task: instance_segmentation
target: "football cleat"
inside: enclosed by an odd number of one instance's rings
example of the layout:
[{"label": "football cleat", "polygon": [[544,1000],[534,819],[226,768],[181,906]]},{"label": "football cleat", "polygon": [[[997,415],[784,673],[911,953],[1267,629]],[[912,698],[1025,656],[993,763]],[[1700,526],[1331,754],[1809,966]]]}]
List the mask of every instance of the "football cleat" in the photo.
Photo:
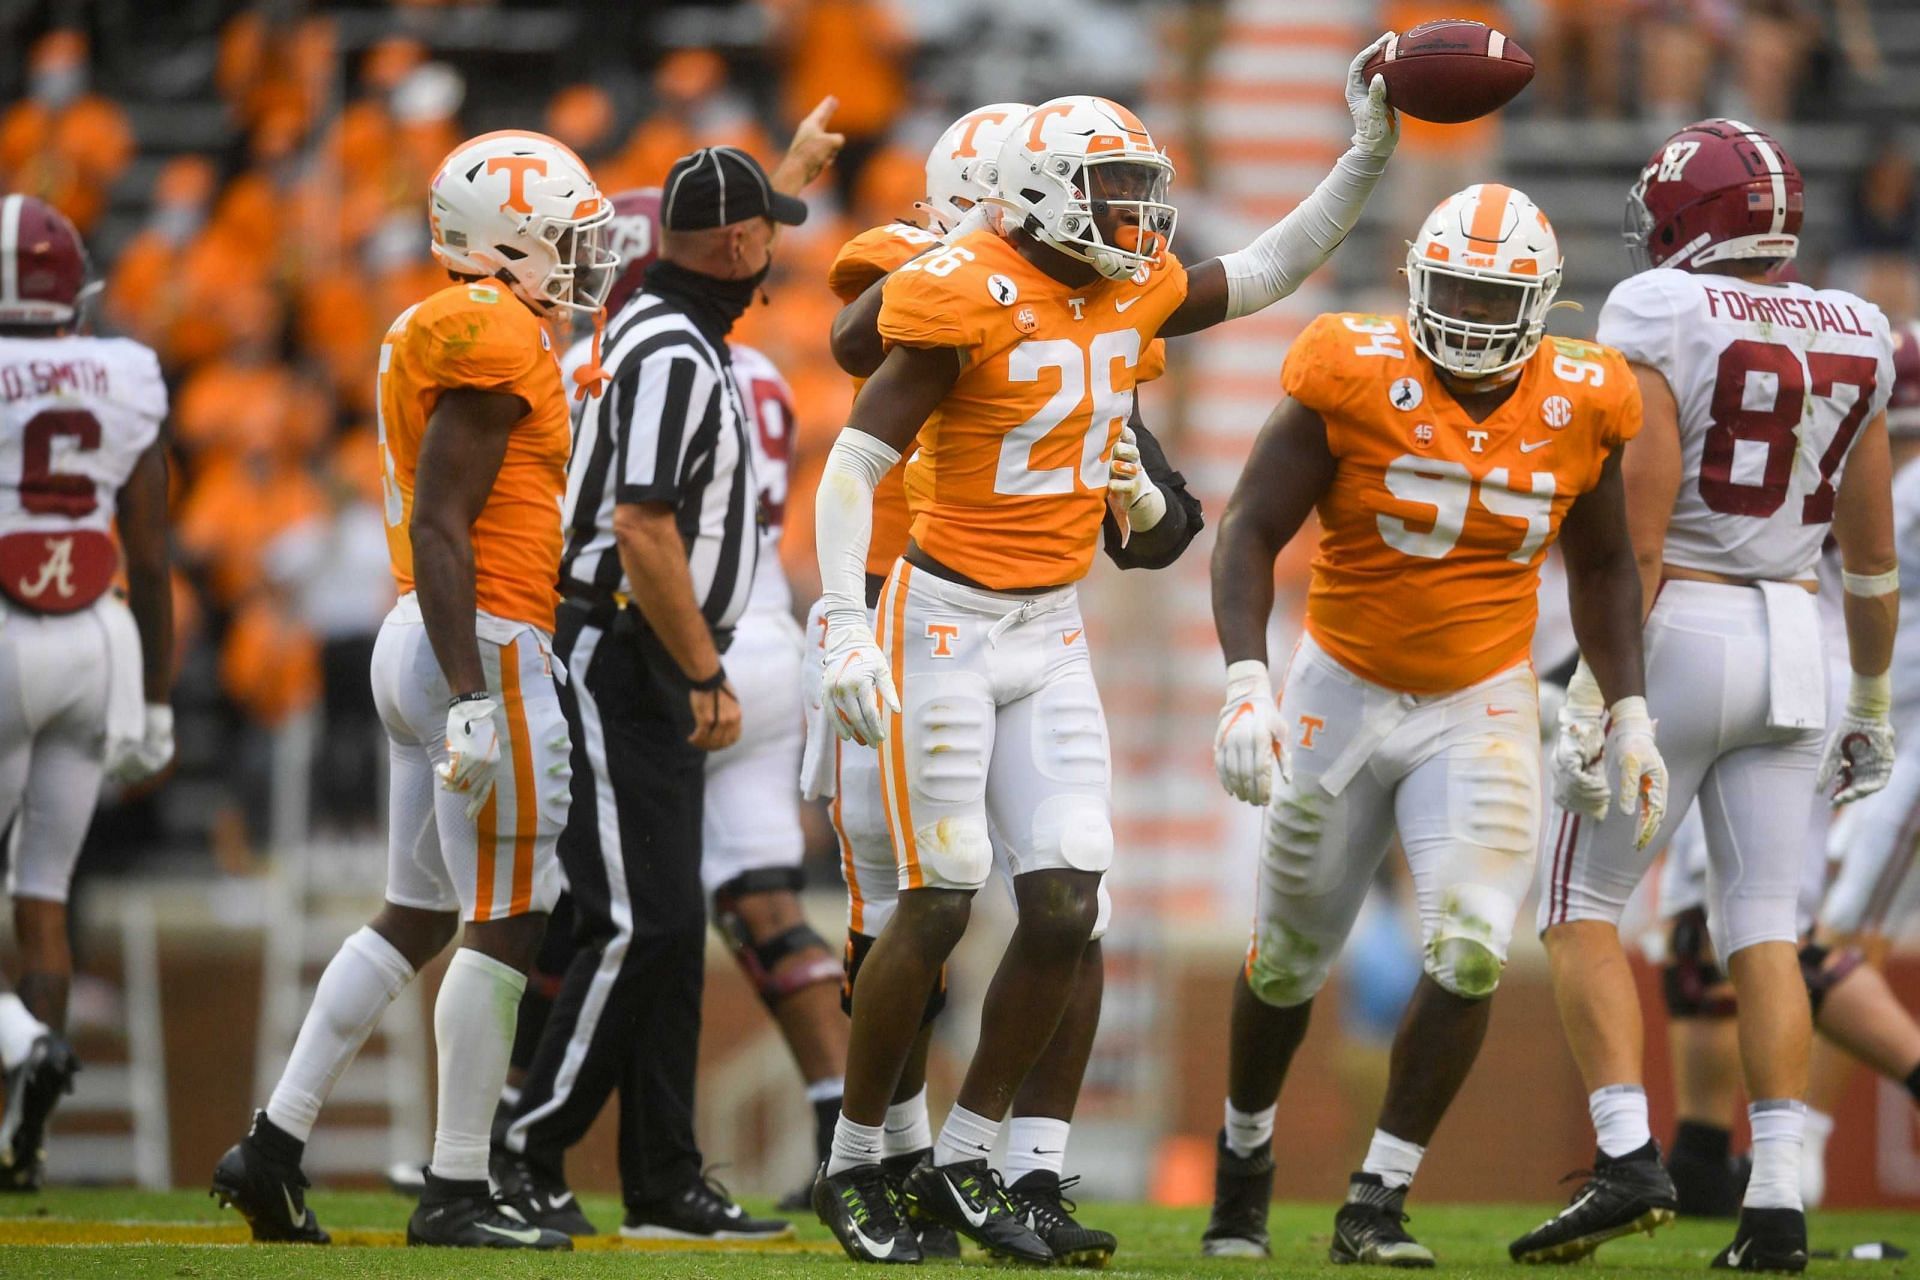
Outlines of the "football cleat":
[{"label": "football cleat", "polygon": [[73,1091],[73,1078],[80,1069],[79,1061],[63,1037],[50,1032],[35,1038],[25,1059],[5,1073],[6,1107],[0,1115],[0,1191],[32,1192],[40,1188],[44,1173],[46,1124],[60,1096]]},{"label": "football cleat", "polygon": [[1336,1215],[1329,1257],[1334,1263],[1360,1263],[1407,1268],[1432,1268],[1435,1264],[1434,1254],[1406,1233],[1404,1206],[1406,1187],[1388,1189],[1376,1174],[1358,1173],[1351,1177],[1347,1199]]},{"label": "football cleat", "polygon": [[1742,1208],[1734,1240],[1712,1259],[1711,1268],[1756,1272],[1801,1273],[1806,1269],[1809,1256],[1805,1215],[1801,1209],[1771,1208]]},{"label": "football cleat", "polygon": [[1607,1241],[1636,1232],[1650,1233],[1675,1219],[1678,1204],[1674,1184],[1662,1162],[1658,1144],[1650,1141],[1639,1149],[1617,1159],[1597,1152],[1594,1167],[1567,1207],[1532,1231],[1509,1244],[1511,1259],[1524,1263],[1571,1262],[1588,1257]]},{"label": "football cleat", "polygon": [[678,1195],[646,1206],[629,1206],[619,1234],[630,1239],[717,1241],[774,1241],[794,1238],[792,1223],[777,1219],[759,1219],[749,1216],[719,1183],[703,1174]]},{"label": "football cleat", "polygon": [[1018,1216],[1051,1248],[1057,1265],[1091,1268],[1104,1268],[1117,1250],[1117,1238],[1111,1233],[1082,1226],[1072,1216],[1078,1206],[1062,1193],[1077,1183],[1078,1177],[1062,1180],[1056,1173],[1035,1169],[1006,1188]]},{"label": "football cleat", "polygon": [[563,1180],[541,1173],[525,1156],[496,1154],[490,1162],[491,1175],[499,1190],[499,1200],[527,1223],[557,1231],[570,1237],[594,1236],[597,1232],[593,1224],[585,1215],[577,1198]]},{"label": "football cleat", "polygon": [[256,1242],[326,1244],[331,1240],[303,1199],[309,1185],[295,1154],[301,1144],[273,1126],[263,1111],[256,1113],[249,1134],[224,1154],[214,1170],[210,1193],[223,1208],[232,1207],[243,1215]]},{"label": "football cleat", "polygon": [[573,1248],[572,1239],[564,1233],[529,1223],[491,1193],[487,1179],[465,1181],[440,1178],[429,1169],[425,1176],[425,1189],[408,1222],[406,1241],[409,1246],[567,1251]]},{"label": "football cleat", "polygon": [[917,1236],[904,1220],[903,1205],[892,1178],[880,1164],[857,1165],[831,1177],[822,1165],[812,1191],[812,1206],[820,1221],[828,1227],[852,1261],[888,1264],[919,1264],[923,1256]]},{"label": "football cleat", "polygon": [[1052,1249],[1017,1213],[998,1172],[990,1168],[984,1158],[945,1165],[922,1162],[909,1173],[904,1183],[906,1196],[923,1214],[973,1241],[995,1256],[1038,1265],[1051,1265],[1056,1258]]},{"label": "football cleat", "polygon": [[925,1148],[918,1151],[885,1158],[880,1162],[894,1185],[897,1199],[904,1209],[907,1224],[918,1240],[922,1258],[928,1260],[958,1260],[961,1256],[960,1238],[953,1230],[925,1215],[908,1201],[903,1190],[905,1179],[918,1164],[931,1158],[931,1148]]},{"label": "football cleat", "polygon": [[1211,1217],[1202,1238],[1203,1256],[1266,1258],[1271,1255],[1267,1223],[1275,1168],[1270,1146],[1243,1158],[1227,1145],[1224,1129],[1217,1138],[1215,1187]]}]

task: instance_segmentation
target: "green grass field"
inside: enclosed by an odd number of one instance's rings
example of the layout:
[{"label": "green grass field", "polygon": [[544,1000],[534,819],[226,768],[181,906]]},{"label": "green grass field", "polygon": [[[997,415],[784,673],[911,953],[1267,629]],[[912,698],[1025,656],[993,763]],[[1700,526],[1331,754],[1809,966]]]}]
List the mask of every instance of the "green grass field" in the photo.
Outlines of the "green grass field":
[{"label": "green grass field", "polygon": [[[819,1225],[803,1221],[798,1244],[727,1252],[651,1249],[617,1243],[604,1235],[570,1255],[459,1253],[396,1249],[410,1202],[382,1193],[317,1193],[310,1203],[339,1243],[328,1249],[251,1246],[235,1214],[219,1211],[205,1195],[187,1191],[157,1194],[110,1190],[59,1190],[41,1196],[0,1199],[0,1276],[71,1280],[81,1277],[253,1278],[258,1277],[513,1277],[542,1280],[572,1277],[774,1277],[823,1274],[851,1266]],[[1321,1275],[1336,1271],[1325,1259],[1332,1206],[1276,1204],[1271,1221],[1276,1255],[1272,1263],[1201,1260],[1196,1252],[1204,1211],[1118,1204],[1087,1205],[1082,1220],[1116,1231],[1122,1247],[1108,1273],[1115,1276]],[[1544,1206],[1427,1206],[1416,1203],[1411,1230],[1439,1254],[1442,1269],[1461,1277],[1520,1275],[1505,1258],[1505,1243],[1546,1215]],[[1578,1276],[1697,1274],[1730,1235],[1730,1224],[1685,1222],[1649,1238],[1615,1241]],[[1920,1214],[1837,1212],[1816,1214],[1812,1229],[1814,1248],[1844,1250],[1855,1243],[1884,1239],[1909,1247],[1920,1246]],[[1917,1263],[1814,1261],[1811,1273],[1824,1277],[1920,1277]],[[619,1209],[613,1198],[586,1196],[587,1211],[604,1228],[618,1227]],[[962,1268],[995,1265],[973,1257]]]}]

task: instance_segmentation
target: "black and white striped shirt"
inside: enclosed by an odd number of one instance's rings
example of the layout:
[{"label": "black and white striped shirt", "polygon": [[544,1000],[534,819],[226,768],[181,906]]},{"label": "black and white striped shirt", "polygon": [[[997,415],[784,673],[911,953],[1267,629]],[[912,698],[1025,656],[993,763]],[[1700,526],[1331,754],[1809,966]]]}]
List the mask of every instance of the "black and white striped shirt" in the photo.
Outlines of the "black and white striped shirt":
[{"label": "black and white striped shirt", "polygon": [[601,396],[586,400],[576,426],[563,515],[567,540],[560,571],[563,592],[597,595],[631,591],[614,545],[613,516],[618,503],[671,504],[686,551],[694,593],[709,626],[720,632],[731,627],[745,608],[757,564],[756,494],[745,414],[724,342],[712,343],[676,303],[644,289],[627,303],[609,326],[602,363],[612,376]]}]

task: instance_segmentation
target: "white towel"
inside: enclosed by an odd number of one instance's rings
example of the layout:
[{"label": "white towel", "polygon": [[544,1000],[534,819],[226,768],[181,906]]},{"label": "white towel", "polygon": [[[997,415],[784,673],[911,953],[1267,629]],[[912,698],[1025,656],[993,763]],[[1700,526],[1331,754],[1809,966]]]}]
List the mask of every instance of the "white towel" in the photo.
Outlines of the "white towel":
[{"label": "white towel", "polygon": [[95,604],[94,613],[105,633],[109,663],[109,677],[106,716],[106,762],[109,775],[142,743],[145,727],[145,706],[142,647],[136,623],[130,609],[117,595],[108,594]]},{"label": "white towel", "polygon": [[1770,694],[1769,727],[1786,730],[1824,729],[1827,722],[1827,675],[1821,617],[1816,597],[1803,588],[1787,582],[1760,582],[1767,616]]}]

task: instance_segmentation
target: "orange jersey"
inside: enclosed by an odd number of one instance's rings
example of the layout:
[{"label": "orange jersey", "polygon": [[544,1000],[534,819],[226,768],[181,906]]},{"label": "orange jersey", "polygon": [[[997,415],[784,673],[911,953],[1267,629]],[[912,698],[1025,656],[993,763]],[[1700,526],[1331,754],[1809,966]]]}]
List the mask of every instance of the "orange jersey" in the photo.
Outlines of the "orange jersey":
[{"label": "orange jersey", "polygon": [[420,447],[430,417],[443,390],[467,388],[516,394],[529,405],[529,413],[512,427],[503,461],[486,503],[471,529],[477,606],[484,613],[553,630],[562,535],[560,516],[571,438],[569,413],[561,372],[543,323],[501,284],[478,282],[451,285],[401,314],[387,332],[380,354],[377,412],[388,542],[396,584],[402,594],[415,588],[409,527]]},{"label": "orange jersey", "polygon": [[991,589],[1019,589],[1072,583],[1087,573],[1099,538],[1113,445],[1131,415],[1134,387],[1164,370],[1164,348],[1155,335],[1188,294],[1186,271],[1170,253],[1159,267],[1122,281],[1067,287],[1043,273],[998,234],[981,230],[897,269],[885,282],[879,330],[887,345],[959,348],[965,365],[959,379],[920,431],[918,450],[905,466],[912,538],[939,562]]},{"label": "orange jersey", "polygon": [[1527,362],[1509,399],[1482,423],[1465,412],[1409,337],[1404,317],[1323,314],[1297,339],[1286,359],[1282,381],[1289,396],[1320,414],[1338,467],[1317,507],[1322,529],[1308,596],[1307,630],[1342,665],[1369,681],[1407,692],[1430,694],[1460,690],[1528,658],[1535,623],[1539,567],[1571,502],[1597,484],[1610,451],[1639,431],[1641,407],[1637,383],[1621,354],[1594,344],[1549,337]]}]

